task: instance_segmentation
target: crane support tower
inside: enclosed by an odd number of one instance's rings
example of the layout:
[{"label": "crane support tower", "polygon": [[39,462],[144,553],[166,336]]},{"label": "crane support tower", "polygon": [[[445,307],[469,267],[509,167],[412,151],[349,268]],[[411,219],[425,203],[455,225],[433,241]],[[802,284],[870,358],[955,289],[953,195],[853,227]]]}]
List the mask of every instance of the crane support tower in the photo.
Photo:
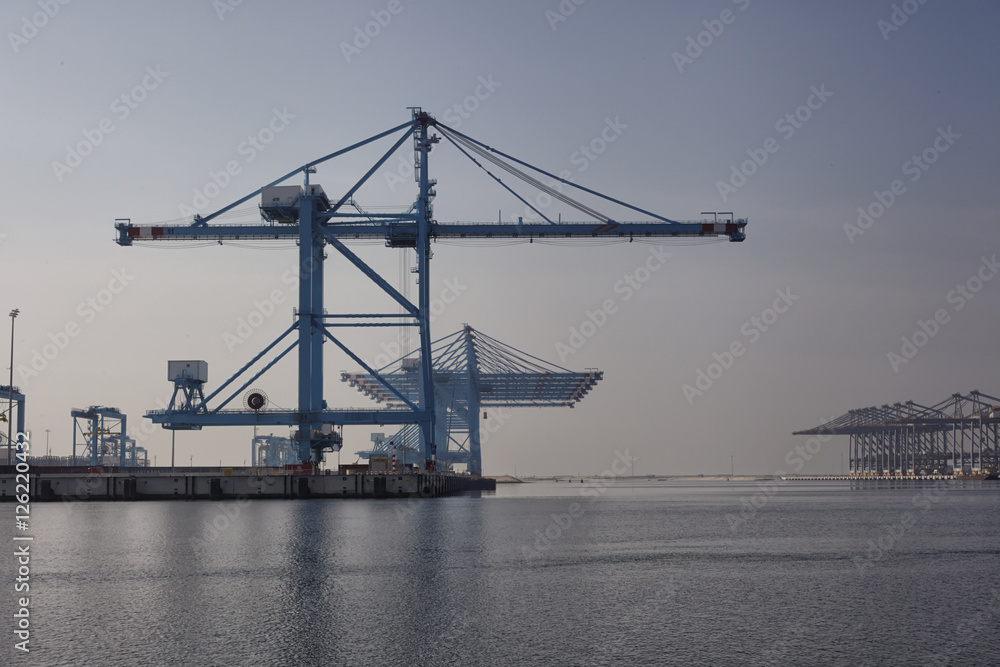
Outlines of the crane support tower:
[{"label": "crane support tower", "polygon": [[[644,210],[559,177],[450,128],[419,108],[412,108],[411,120],[306,164],[213,213],[195,217],[191,224],[133,225],[130,219],[116,219],[117,243],[128,247],[141,242],[214,241],[220,243],[253,240],[299,242],[299,301],[294,324],[209,395],[147,413],[146,417],[168,428],[198,428],[209,425],[281,425],[293,427],[302,461],[321,461],[324,451],[341,447],[333,425],[416,425],[421,433],[420,451],[426,469],[435,469],[438,413],[434,394],[430,326],[430,276],[431,242],[440,239],[510,239],[559,241],[587,239],[600,242],[673,237],[745,239],[746,220],[733,218],[680,222]],[[430,177],[428,156],[442,137],[545,222],[527,223],[438,222],[432,215],[436,181]],[[335,333],[341,327],[415,327],[419,335],[416,373],[420,386],[416,394],[402,392],[358,356]],[[330,246],[401,306],[402,313],[345,313],[324,311],[324,248]],[[393,396],[399,407],[375,409],[331,409],[324,400],[323,343],[333,343]],[[409,138],[413,138],[417,198],[407,211],[396,213],[367,213],[352,197]],[[225,409],[232,400],[296,347],[298,359],[297,409]],[[415,250],[418,297],[414,304],[347,247],[347,242],[380,239],[388,247]],[[318,165],[382,139],[398,135],[394,143],[360,179],[337,199],[330,198],[321,186],[309,182]],[[485,166],[484,162],[544,192],[592,219],[588,222],[554,222]],[[619,222],[561,192],[568,187],[653,219],[645,222]],[[253,224],[210,224],[213,220],[260,195],[260,222]],[[529,170],[552,179],[560,185],[552,188],[531,175]],[[302,174],[303,185],[281,185]]]}]

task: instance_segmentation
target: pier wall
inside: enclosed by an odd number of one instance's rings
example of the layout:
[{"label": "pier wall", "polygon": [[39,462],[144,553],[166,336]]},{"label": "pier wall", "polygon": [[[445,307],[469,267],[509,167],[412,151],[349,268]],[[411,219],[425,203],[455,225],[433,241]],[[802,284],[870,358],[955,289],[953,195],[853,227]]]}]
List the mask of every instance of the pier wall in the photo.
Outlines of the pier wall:
[{"label": "pier wall", "polygon": [[[237,499],[441,497],[472,490],[495,490],[495,480],[445,473],[390,474],[298,475],[227,476],[222,474],[190,473],[151,475],[123,473],[49,474],[44,473],[29,473],[29,496],[32,501],[144,500]],[[14,501],[17,495],[24,493],[24,475],[0,473],[0,501]]]}]

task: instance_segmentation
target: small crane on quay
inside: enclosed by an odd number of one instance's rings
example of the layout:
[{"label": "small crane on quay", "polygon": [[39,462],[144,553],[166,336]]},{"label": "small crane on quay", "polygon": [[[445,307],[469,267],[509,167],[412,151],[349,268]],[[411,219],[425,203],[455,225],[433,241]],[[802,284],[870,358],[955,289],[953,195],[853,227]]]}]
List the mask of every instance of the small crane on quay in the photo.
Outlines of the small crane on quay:
[{"label": "small crane on quay", "polygon": [[[356,425],[415,425],[419,428],[421,456],[426,469],[435,469],[437,415],[430,322],[430,275],[431,241],[446,239],[513,239],[556,242],[571,240],[640,240],[662,237],[726,237],[735,242],[744,241],[746,221],[726,212],[727,220],[680,222],[663,217],[587,188],[526,163],[447,126],[419,108],[412,108],[412,118],[407,122],[308,163],[219,210],[185,225],[133,225],[129,219],[116,219],[117,243],[127,247],[139,242],[213,241],[217,242],[297,240],[299,253],[299,303],[294,323],[213,392],[204,395],[207,372],[180,372],[169,378],[176,384],[168,409],[148,411],[146,417],[170,430],[191,430],[220,425],[282,425],[292,427],[302,462],[320,462],[326,450],[339,451],[343,440],[336,427]],[[434,219],[432,203],[437,181],[430,177],[428,155],[441,136],[545,222],[443,223]],[[420,344],[416,353],[419,384],[417,395],[399,390],[389,379],[366,363],[332,332],[339,327],[417,327]],[[401,307],[401,313],[328,313],[324,308],[324,247],[331,246]],[[329,409],[324,398],[323,344],[328,340],[339,348],[392,396],[392,406],[373,409]],[[414,176],[419,188],[416,200],[408,211],[395,213],[366,213],[352,197],[411,136],[415,154]],[[309,183],[316,166],[396,133],[401,134],[383,156],[337,200],[330,199],[321,186]],[[347,247],[347,243],[360,240],[383,240],[386,247],[415,250],[418,298],[415,304]],[[224,409],[242,392],[296,347],[298,351],[298,401],[296,410],[270,409],[262,392],[244,396],[244,409]],[[584,214],[596,222],[554,222],[486,167],[486,162]],[[653,219],[645,222],[618,222],[540,181],[528,171]],[[261,221],[256,224],[208,224],[215,219],[259,195]],[[260,362],[264,364],[235,390],[222,394]],[[304,186],[280,184],[300,174],[304,176]],[[212,407],[208,404],[218,397],[222,399]]]}]

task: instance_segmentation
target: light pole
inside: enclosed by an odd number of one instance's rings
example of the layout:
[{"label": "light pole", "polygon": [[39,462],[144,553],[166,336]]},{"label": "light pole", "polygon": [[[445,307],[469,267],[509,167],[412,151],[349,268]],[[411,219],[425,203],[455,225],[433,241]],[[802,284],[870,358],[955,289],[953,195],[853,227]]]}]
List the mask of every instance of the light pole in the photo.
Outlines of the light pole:
[{"label": "light pole", "polygon": [[48,457],[50,452],[49,447],[49,437],[50,429],[45,429],[46,435],[46,457]]},{"label": "light pole", "polygon": [[7,463],[10,464],[11,460],[11,444],[13,417],[13,371],[14,349],[14,323],[16,318],[19,314],[19,309],[15,308],[10,312],[11,322],[10,372],[9,377],[8,393],[9,403],[7,445]]}]

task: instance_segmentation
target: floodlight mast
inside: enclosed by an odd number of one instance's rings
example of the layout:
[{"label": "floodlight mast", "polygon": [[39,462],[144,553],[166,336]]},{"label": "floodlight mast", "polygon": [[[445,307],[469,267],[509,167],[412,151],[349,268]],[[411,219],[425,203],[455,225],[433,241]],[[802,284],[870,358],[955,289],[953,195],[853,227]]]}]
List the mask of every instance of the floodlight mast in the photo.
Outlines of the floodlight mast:
[{"label": "floodlight mast", "polygon": [[[485,238],[630,240],[661,237],[727,237],[732,241],[744,241],[747,220],[702,221],[678,222],[640,209],[561,178],[501,152],[444,125],[419,108],[413,108],[410,121],[311,162],[206,217],[196,216],[191,225],[133,225],[129,219],[115,220],[119,245],[130,246],[136,242],[194,241],[298,240],[299,253],[299,302],[294,324],[207,397],[163,410],[148,411],[146,417],[167,428],[198,428],[205,425],[286,425],[295,427],[301,460],[319,462],[327,450],[339,451],[342,441],[332,425],[419,425],[425,469],[435,468],[437,419],[432,366],[430,319],[430,277],[431,241],[441,238]],[[434,180],[429,177],[428,154],[441,137],[428,133],[435,126],[455,147],[513,194],[511,190],[469,153],[473,153],[538,188],[554,192],[504,159],[550,177],[566,185],[654,218],[651,222],[616,222],[560,193],[556,197],[596,219],[596,223],[503,223],[439,223],[433,219]],[[412,402],[330,332],[340,327],[417,326],[420,338],[420,402]],[[342,212],[355,193],[410,136],[414,142],[418,191],[416,204],[404,213]],[[323,345],[328,339],[386,388],[404,406],[379,409],[329,409],[324,401]],[[405,313],[324,313],[324,249],[329,244],[402,307]],[[276,409],[248,410],[222,409],[294,348],[298,347],[298,408],[294,411]],[[317,165],[402,130],[397,142],[334,204],[320,186],[308,182]],[[413,248],[417,256],[418,300],[414,305],[345,245],[344,240],[382,239],[389,248]],[[260,209],[264,222],[257,224],[208,224],[211,220],[301,173],[306,187],[299,189],[294,202],[261,202]],[[298,333],[286,347],[213,408],[207,405],[294,332]]]}]

